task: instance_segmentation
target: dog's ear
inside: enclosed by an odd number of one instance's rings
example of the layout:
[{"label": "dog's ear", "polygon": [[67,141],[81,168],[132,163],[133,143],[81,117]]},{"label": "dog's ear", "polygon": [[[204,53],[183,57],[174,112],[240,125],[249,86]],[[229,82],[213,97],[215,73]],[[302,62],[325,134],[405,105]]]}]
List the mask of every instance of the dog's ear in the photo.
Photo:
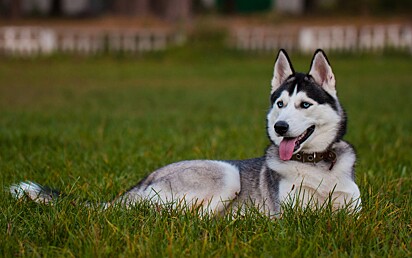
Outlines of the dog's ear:
[{"label": "dog's ear", "polygon": [[278,54],[275,63],[274,68],[274,72],[271,84],[272,87],[271,92],[272,93],[290,76],[294,74],[294,70],[287,54],[285,50],[281,49]]},{"label": "dog's ear", "polygon": [[327,91],[330,95],[336,95],[336,86],[335,88],[336,83],[334,74],[327,58],[324,52],[319,48],[314,54],[311,64],[310,70],[308,74],[313,78],[315,82]]}]

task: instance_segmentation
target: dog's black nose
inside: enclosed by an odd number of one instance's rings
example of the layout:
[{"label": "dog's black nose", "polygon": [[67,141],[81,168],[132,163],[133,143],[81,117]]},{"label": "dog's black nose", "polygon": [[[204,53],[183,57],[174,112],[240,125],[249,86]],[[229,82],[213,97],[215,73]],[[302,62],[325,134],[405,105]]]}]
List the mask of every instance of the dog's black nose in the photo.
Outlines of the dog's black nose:
[{"label": "dog's black nose", "polygon": [[287,122],[283,121],[279,121],[275,123],[274,128],[276,133],[282,136],[283,135],[288,131],[289,126]]}]

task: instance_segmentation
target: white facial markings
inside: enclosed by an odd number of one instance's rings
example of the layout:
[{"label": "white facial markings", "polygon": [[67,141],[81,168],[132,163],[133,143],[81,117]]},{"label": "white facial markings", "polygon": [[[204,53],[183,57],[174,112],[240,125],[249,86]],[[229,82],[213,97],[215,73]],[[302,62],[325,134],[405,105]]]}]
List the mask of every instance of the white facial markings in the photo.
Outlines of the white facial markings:
[{"label": "white facial markings", "polygon": [[[279,121],[284,121],[288,123],[289,129],[285,136],[289,137],[297,137],[306,131],[310,126],[315,125],[315,129],[313,133],[306,141],[301,144],[301,148],[297,151],[303,150],[309,152],[324,151],[334,139],[339,128],[340,114],[327,104],[323,105],[319,105],[314,99],[308,97],[304,91],[299,91],[296,84],[291,95],[285,90],[274,103],[267,117],[268,123],[268,134],[272,141],[277,145],[283,140],[284,136],[280,136],[275,132],[274,127],[275,123]],[[302,102],[307,102],[312,105],[308,108],[302,108],[301,106]],[[277,104],[279,101],[283,101],[283,107],[279,108]]]},{"label": "white facial markings", "polygon": [[291,98],[292,98],[297,95],[297,92],[298,84],[296,84],[292,95]]}]

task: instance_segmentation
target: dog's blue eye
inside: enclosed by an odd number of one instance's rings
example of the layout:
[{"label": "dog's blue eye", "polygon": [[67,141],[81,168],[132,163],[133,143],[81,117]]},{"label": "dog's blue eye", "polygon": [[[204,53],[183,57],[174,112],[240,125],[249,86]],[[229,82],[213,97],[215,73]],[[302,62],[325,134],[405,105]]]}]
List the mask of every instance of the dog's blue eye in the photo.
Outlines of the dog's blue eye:
[{"label": "dog's blue eye", "polygon": [[277,104],[278,108],[282,108],[284,105],[283,101],[278,101]]},{"label": "dog's blue eye", "polygon": [[302,102],[300,106],[302,106],[300,107],[306,109],[309,108],[311,105],[313,105],[307,102]]}]

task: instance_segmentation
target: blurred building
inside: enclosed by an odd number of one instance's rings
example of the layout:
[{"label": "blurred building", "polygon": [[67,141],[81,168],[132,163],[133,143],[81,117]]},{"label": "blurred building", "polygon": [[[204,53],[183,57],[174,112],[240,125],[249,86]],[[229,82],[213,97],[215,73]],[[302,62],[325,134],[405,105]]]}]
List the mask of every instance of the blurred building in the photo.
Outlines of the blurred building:
[{"label": "blurred building", "polygon": [[275,6],[278,11],[283,12],[291,13],[295,14],[299,14],[303,13],[305,6],[305,0],[278,0],[276,1],[275,2]]},{"label": "blurred building", "polygon": [[66,16],[70,17],[87,16],[91,16],[109,14],[131,16],[154,16],[171,20],[187,19],[200,10],[205,11],[216,10],[221,13],[227,14],[244,13],[250,13],[262,11],[270,11],[274,9],[280,12],[296,14],[301,14],[308,10],[316,6],[321,6],[330,5],[335,3],[339,0],[234,0],[0,0],[0,14],[7,15],[13,17],[34,16]]},{"label": "blurred building", "polygon": [[189,18],[192,14],[192,0],[0,0],[0,14],[14,18],[18,18],[28,16],[52,16],[81,17],[109,14],[123,16],[154,16],[170,20],[179,20]]},{"label": "blurred building", "polygon": [[198,13],[212,11],[225,14],[250,13],[276,10],[277,12],[298,15],[306,13],[318,13],[325,14],[329,13],[358,14],[391,14],[398,13],[409,14],[412,10],[412,0],[370,0],[366,1],[352,0],[0,0],[0,15],[15,18],[30,16],[47,16],[86,17],[109,14],[112,15],[142,17],[143,16],[150,16],[173,21],[179,21],[186,20]]},{"label": "blurred building", "polygon": [[96,5],[102,5],[98,3],[102,1],[82,0],[40,0],[0,0],[2,9],[5,9],[5,12],[12,16],[16,16],[20,17],[25,16],[31,16],[64,15],[70,16],[75,15],[80,15],[85,14],[93,10]]}]

